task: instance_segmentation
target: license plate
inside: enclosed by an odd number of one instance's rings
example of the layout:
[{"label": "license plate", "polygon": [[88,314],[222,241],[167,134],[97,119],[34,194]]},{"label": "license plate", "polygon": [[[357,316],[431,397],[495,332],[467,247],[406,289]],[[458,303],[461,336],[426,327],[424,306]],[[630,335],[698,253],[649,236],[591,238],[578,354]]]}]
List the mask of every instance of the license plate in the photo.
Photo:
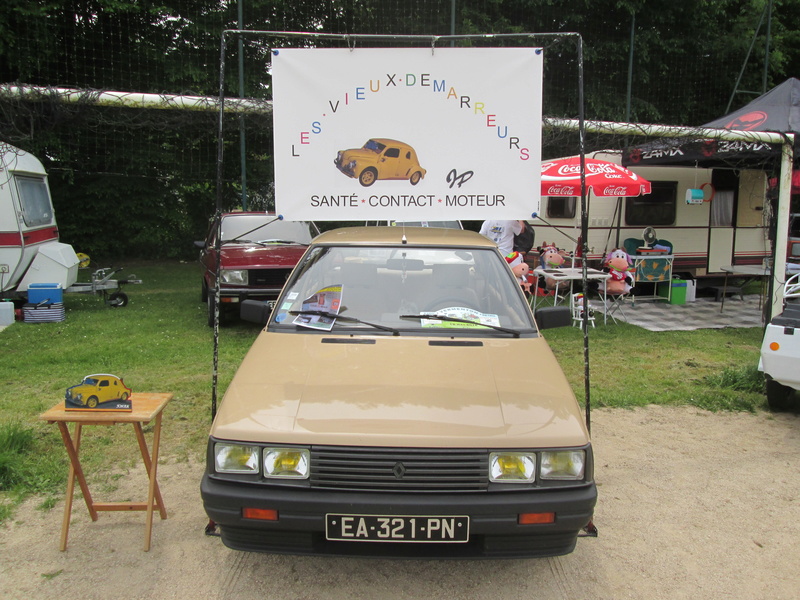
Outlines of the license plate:
[{"label": "license plate", "polygon": [[434,543],[463,543],[469,540],[469,516],[391,516],[336,514],[326,514],[326,536],[327,540],[344,541],[401,542]]}]

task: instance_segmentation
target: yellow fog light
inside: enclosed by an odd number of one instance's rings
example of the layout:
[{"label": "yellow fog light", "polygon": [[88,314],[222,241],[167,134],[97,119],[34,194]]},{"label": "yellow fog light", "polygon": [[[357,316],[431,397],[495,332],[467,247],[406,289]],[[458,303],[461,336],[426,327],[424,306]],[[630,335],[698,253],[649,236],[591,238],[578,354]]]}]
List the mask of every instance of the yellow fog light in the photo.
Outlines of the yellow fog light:
[{"label": "yellow fog light", "polygon": [[534,481],[536,466],[536,459],[534,453],[501,452],[492,452],[490,455],[490,481],[494,482],[515,483],[529,483]]},{"label": "yellow fog light", "polygon": [[545,451],[541,453],[541,457],[540,474],[542,479],[555,480],[577,480],[583,478],[585,459],[585,453],[581,450],[576,450],[572,451]]},{"label": "yellow fog light", "polygon": [[264,452],[264,476],[274,478],[296,478],[303,479],[308,478],[309,474],[310,453],[308,449],[286,448],[267,448]]},{"label": "yellow fog light", "polygon": [[259,453],[259,448],[256,446],[222,443],[216,443],[214,449],[216,471],[222,473],[258,473]]}]

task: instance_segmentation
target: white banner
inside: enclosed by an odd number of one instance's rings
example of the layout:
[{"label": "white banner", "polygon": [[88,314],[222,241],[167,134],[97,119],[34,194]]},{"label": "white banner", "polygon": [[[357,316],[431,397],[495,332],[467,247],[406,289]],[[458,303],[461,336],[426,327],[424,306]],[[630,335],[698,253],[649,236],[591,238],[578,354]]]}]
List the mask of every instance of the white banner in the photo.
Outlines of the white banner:
[{"label": "white banner", "polygon": [[542,50],[531,48],[426,48],[396,49],[275,49],[272,62],[276,211],[287,219],[343,221],[382,220],[525,219],[538,210],[540,191]]}]

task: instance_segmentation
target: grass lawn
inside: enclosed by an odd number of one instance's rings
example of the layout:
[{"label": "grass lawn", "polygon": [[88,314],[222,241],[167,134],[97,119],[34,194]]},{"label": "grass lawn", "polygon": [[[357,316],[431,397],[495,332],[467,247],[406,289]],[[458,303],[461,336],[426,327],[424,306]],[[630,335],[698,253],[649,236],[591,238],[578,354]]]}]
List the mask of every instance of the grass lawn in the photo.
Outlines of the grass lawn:
[{"label": "grass lawn", "polygon": [[[172,263],[127,264],[119,279],[133,272],[144,283],[123,288],[131,300],[126,308],[109,308],[98,295],[64,294],[67,316],[65,322],[40,324],[15,323],[0,333],[0,506],[0,520],[10,514],[15,503],[30,493],[44,494],[43,509],[53,505],[52,498],[62,495],[69,462],[56,426],[39,421],[37,416],[63,399],[65,389],[93,372],[118,374],[134,392],[172,392],[175,398],[165,411],[161,455],[176,460],[203,455],[210,419],[213,341],[212,331],[206,324],[206,305],[200,302],[200,267],[195,263]],[[630,407],[652,404],[692,405],[711,410],[765,410],[762,375],[756,370],[762,333],[761,328],[663,332],[652,332],[622,323],[590,330],[591,406]],[[110,472],[138,464],[140,458],[129,427],[88,427],[84,432],[82,459],[89,474]],[[219,356],[219,399],[259,330],[256,325],[238,322],[220,329]],[[579,399],[584,397],[583,334],[575,327],[545,331]],[[88,280],[89,272],[81,272],[81,280]]]}]

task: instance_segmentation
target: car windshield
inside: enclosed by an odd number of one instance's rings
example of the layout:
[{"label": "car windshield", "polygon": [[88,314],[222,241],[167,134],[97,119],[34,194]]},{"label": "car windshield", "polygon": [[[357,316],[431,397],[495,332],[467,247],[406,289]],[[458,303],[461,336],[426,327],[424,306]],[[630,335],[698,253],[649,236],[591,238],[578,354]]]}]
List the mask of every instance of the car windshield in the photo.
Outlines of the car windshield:
[{"label": "car windshield", "polygon": [[271,330],[290,330],[295,331],[349,329],[383,330],[398,334],[402,332],[447,333],[459,329],[481,334],[502,335],[536,332],[530,312],[517,283],[501,256],[493,249],[422,247],[358,246],[320,246],[312,249],[296,269],[273,313],[270,324]]},{"label": "car windshield", "polygon": [[386,146],[374,140],[369,140],[364,146],[363,148],[374,152],[379,154]]},{"label": "car windshield", "polygon": [[315,227],[310,222],[278,220],[275,216],[263,214],[265,215],[232,215],[224,217],[222,221],[222,241],[248,241],[266,243],[292,243],[309,244],[317,234]]}]

